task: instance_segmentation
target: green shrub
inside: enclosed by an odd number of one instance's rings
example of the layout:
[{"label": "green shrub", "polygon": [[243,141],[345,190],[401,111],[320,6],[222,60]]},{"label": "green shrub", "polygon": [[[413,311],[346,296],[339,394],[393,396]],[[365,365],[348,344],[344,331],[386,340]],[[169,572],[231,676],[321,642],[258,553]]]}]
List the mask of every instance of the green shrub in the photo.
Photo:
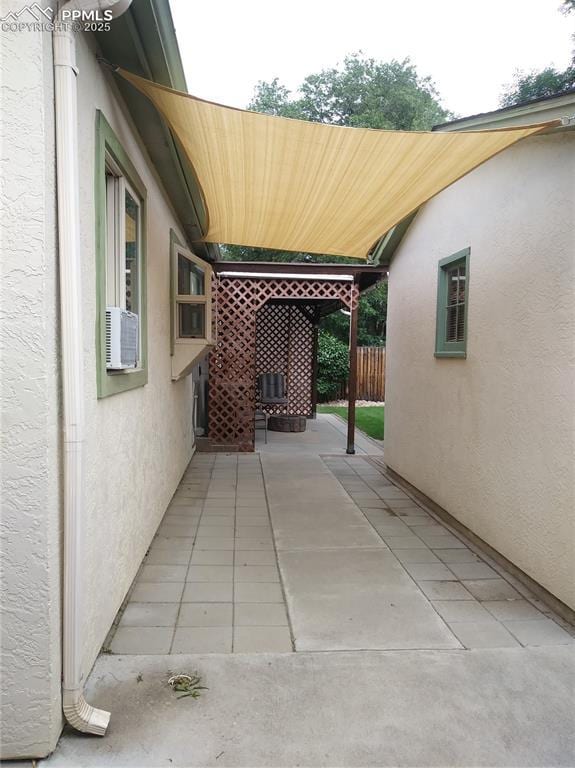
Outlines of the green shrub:
[{"label": "green shrub", "polygon": [[318,342],[318,365],[317,388],[318,398],[323,401],[335,397],[341,384],[346,381],[349,371],[349,357],[348,346],[330,333],[320,330]]}]

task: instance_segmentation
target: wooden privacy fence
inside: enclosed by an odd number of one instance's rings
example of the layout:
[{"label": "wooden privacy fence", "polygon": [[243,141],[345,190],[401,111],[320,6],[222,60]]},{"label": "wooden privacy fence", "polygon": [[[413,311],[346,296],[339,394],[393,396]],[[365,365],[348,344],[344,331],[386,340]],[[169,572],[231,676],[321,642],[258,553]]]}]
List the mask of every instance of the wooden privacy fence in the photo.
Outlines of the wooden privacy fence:
[{"label": "wooden privacy fence", "polygon": [[[357,400],[385,401],[385,347],[365,347],[357,347]],[[347,395],[347,383],[343,383],[336,397],[344,399]]]}]

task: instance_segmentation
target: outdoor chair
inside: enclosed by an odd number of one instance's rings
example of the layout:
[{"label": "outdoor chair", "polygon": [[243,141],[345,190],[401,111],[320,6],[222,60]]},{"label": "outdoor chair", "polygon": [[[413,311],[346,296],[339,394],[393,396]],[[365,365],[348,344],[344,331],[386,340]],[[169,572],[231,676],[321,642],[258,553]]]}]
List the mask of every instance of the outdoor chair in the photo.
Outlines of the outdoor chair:
[{"label": "outdoor chair", "polygon": [[266,445],[267,443],[268,416],[264,411],[258,409],[255,411],[254,424],[255,430],[262,429],[264,430],[265,441]]},{"label": "outdoor chair", "polygon": [[287,405],[288,401],[284,374],[280,373],[267,373],[258,375],[258,382],[259,396],[258,401],[262,406],[269,405]]}]

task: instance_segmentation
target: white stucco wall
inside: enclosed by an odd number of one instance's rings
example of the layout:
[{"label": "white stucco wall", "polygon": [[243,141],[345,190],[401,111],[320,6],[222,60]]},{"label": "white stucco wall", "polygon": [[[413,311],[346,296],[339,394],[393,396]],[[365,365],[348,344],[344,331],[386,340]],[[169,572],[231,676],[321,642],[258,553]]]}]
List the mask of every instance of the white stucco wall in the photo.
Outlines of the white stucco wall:
[{"label": "white stucco wall", "polygon": [[[49,32],[2,33],[0,52],[1,101],[0,116],[0,321],[1,491],[0,604],[2,637],[0,659],[1,700],[0,725],[0,756],[4,758],[46,754],[52,749],[61,727],[60,688],[60,489],[57,312],[57,284],[51,42]],[[20,1],[2,3],[2,13],[22,8]]]},{"label": "white stucco wall", "polygon": [[[78,91],[81,197],[83,216],[81,236],[83,261],[85,378],[87,439],[85,455],[85,574],[84,673],[88,673],[101,646],[181,476],[192,455],[193,445],[192,415],[193,397],[191,376],[177,383],[171,382],[169,280],[170,226],[185,243],[183,234],[158,181],[115,92],[114,78],[97,64],[91,38],[84,36],[78,38],[77,52],[80,75]],[[148,371],[148,384],[144,387],[98,400],[96,388],[96,350],[95,343],[96,305],[94,173],[95,121],[97,108],[102,111],[135,166],[147,189]]]},{"label": "white stucco wall", "polygon": [[[570,607],[575,608],[574,380],[575,366],[575,132],[529,139],[497,156],[437,196],[421,209],[391,262],[389,283],[385,452],[387,464]],[[466,247],[471,247],[469,295],[467,359],[434,359],[438,260]]]},{"label": "white stucco wall", "polygon": [[[82,577],[83,674],[87,676],[181,476],[193,452],[192,410],[193,388],[191,376],[177,383],[171,382],[169,280],[170,227],[185,241],[174,213],[116,93],[112,76],[103,72],[95,59],[94,41],[88,35],[77,35],[82,269],[86,431]],[[2,55],[2,319],[2,600],[2,757],[44,756],[54,748],[61,729],[60,677],[61,671],[61,480],[56,227],[55,212],[53,81],[50,34],[19,33],[3,44]],[[130,157],[147,188],[148,385],[98,401],[96,386],[96,272],[94,180],[96,109],[101,109]]]}]

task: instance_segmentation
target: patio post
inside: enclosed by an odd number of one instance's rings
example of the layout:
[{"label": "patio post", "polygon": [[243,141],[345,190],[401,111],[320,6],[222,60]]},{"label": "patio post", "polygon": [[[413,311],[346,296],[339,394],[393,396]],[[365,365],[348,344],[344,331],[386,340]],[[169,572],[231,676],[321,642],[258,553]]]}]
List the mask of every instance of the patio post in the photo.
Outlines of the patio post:
[{"label": "patio post", "polygon": [[357,335],[358,313],[358,302],[355,302],[355,306],[351,307],[349,345],[349,367],[348,390],[348,409],[347,432],[347,443],[346,454],[355,454],[355,410],[357,386]]},{"label": "patio post", "polygon": [[312,381],[311,385],[312,393],[312,411],[311,416],[314,420],[317,416],[317,379],[318,357],[318,340],[319,328],[318,330],[317,319],[313,327],[313,337],[312,360]]}]

